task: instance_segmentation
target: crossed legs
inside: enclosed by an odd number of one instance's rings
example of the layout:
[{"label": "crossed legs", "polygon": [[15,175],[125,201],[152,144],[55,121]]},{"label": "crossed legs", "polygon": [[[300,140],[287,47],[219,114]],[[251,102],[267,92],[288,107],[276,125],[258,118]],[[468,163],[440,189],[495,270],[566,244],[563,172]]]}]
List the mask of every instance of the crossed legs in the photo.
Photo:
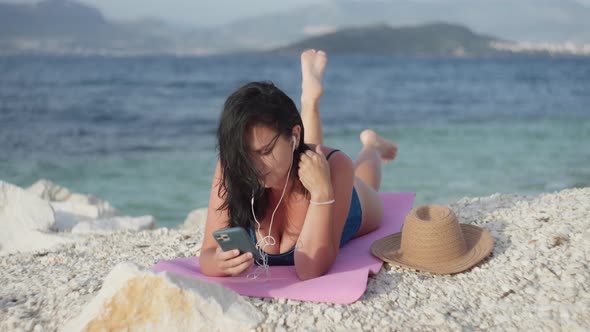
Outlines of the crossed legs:
[{"label": "crossed legs", "polygon": [[[381,137],[372,130],[368,129],[359,134],[363,146],[354,163],[355,171],[354,186],[358,193],[362,209],[362,217],[361,226],[355,237],[360,236],[373,231],[379,227],[383,220],[383,205],[378,194],[381,182],[382,162],[386,163],[394,159],[397,153],[397,147],[394,143]],[[305,143],[312,144],[323,144],[323,135],[319,107],[320,98],[324,92],[321,81],[327,64],[327,57],[325,52],[311,49],[304,51],[301,55],[302,79],[301,114],[305,132]]]},{"label": "crossed legs", "polygon": [[[323,144],[323,134],[319,108],[319,102],[323,92],[323,87],[321,82],[327,63],[327,56],[325,52],[312,49],[304,51],[301,55],[302,80],[301,115],[305,131],[305,143],[314,144]],[[397,151],[396,145],[392,142],[381,137],[372,130],[368,129],[359,134],[363,147],[356,158],[355,165],[355,176],[371,187],[376,191],[379,191],[381,180],[381,167],[382,162],[387,162],[395,158]]]}]

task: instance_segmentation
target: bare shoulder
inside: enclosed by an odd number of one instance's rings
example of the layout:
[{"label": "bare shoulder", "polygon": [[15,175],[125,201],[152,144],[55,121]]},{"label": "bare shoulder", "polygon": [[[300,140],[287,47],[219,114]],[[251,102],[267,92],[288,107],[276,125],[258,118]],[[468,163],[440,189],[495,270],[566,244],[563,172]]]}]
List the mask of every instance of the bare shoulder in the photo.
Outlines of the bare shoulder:
[{"label": "bare shoulder", "polygon": [[[344,152],[336,148],[323,145],[321,145],[321,149],[325,156],[326,156],[330,153],[335,150],[339,150],[333,155],[339,154],[346,155]],[[315,151],[317,146],[316,144],[307,144],[308,147],[313,151]],[[331,156],[330,159],[332,158]]]},{"label": "bare shoulder", "polygon": [[[332,171],[336,171],[343,170],[347,171],[353,168],[353,163],[350,157],[344,152],[338,149],[323,145],[322,144],[321,149],[323,153],[326,157],[334,150],[339,150],[332,154],[328,160],[328,162]],[[314,152],[316,148],[316,144],[307,144]]]}]

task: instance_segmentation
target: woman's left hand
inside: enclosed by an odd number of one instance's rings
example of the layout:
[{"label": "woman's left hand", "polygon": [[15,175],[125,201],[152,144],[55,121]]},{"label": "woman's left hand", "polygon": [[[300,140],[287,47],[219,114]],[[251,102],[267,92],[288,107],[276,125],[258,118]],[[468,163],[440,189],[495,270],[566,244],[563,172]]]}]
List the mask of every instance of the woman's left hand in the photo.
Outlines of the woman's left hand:
[{"label": "woman's left hand", "polygon": [[321,146],[318,144],[315,149],[315,152],[311,150],[306,151],[300,155],[299,168],[298,172],[300,180],[305,187],[311,194],[311,200],[316,201],[327,201],[333,199],[333,191],[330,174],[330,167],[327,159],[321,150]]}]

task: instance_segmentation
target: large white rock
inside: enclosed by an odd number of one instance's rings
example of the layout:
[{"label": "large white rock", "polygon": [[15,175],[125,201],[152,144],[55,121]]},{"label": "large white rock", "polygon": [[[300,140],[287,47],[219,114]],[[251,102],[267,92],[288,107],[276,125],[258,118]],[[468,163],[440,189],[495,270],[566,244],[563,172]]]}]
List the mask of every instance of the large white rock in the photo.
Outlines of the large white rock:
[{"label": "large white rock", "polygon": [[86,195],[77,193],[73,193],[66,188],[60,186],[46,179],[40,179],[26,190],[34,194],[43,199],[49,201],[55,212],[57,230],[68,231],[80,221],[102,218],[108,218],[119,215],[119,211],[108,202],[91,195]]},{"label": "large white rock", "polygon": [[191,211],[180,228],[184,229],[204,229],[207,217],[208,209],[206,208],[202,208]]},{"label": "large white rock", "polygon": [[12,226],[30,230],[49,231],[53,229],[55,224],[55,219],[52,207],[45,201],[29,193],[18,186],[0,180],[0,219],[3,225]]},{"label": "large white rock", "polygon": [[0,255],[5,255],[9,253],[16,252],[32,251],[40,249],[47,248],[63,243],[71,242],[73,240],[54,234],[48,234],[55,229],[56,222],[53,210],[49,203],[19,187],[0,180]]},{"label": "large white rock", "polygon": [[124,262],[114,267],[104,281],[103,286],[99,293],[82,311],[80,315],[72,320],[64,327],[64,331],[226,331],[246,330],[254,328],[264,319],[262,313],[236,293],[217,284],[213,284],[164,272],[156,273],[130,262]]},{"label": "large white rock", "polygon": [[138,217],[114,217],[106,219],[99,219],[95,220],[78,222],[71,230],[72,233],[80,234],[95,233],[110,233],[117,230],[124,229],[135,231],[150,230],[155,228],[155,221],[154,217],[150,215]]}]

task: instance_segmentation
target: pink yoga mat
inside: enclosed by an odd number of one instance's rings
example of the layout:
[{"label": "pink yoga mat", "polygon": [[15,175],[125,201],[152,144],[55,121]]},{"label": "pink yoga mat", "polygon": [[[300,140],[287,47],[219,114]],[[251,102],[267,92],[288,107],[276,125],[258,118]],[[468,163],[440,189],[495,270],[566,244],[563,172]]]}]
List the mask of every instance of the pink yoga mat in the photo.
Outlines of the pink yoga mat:
[{"label": "pink yoga mat", "polygon": [[342,247],[334,264],[327,274],[318,278],[302,281],[297,277],[294,266],[270,266],[271,277],[267,279],[263,272],[259,279],[253,280],[246,277],[248,273],[235,277],[212,277],[206,276],[200,272],[198,257],[182,258],[160,261],[151,269],[156,272],[166,271],[187,277],[194,278],[207,282],[218,283],[242,295],[260,297],[280,298],[307,301],[346,304],[354,302],[360,298],[366,289],[369,274],[377,274],[384,263],[372,255],[370,251],[371,244],[376,240],[384,236],[400,231],[405,217],[412,207],[415,193],[379,193],[385,207],[384,222],[378,230],[352,240]]}]

